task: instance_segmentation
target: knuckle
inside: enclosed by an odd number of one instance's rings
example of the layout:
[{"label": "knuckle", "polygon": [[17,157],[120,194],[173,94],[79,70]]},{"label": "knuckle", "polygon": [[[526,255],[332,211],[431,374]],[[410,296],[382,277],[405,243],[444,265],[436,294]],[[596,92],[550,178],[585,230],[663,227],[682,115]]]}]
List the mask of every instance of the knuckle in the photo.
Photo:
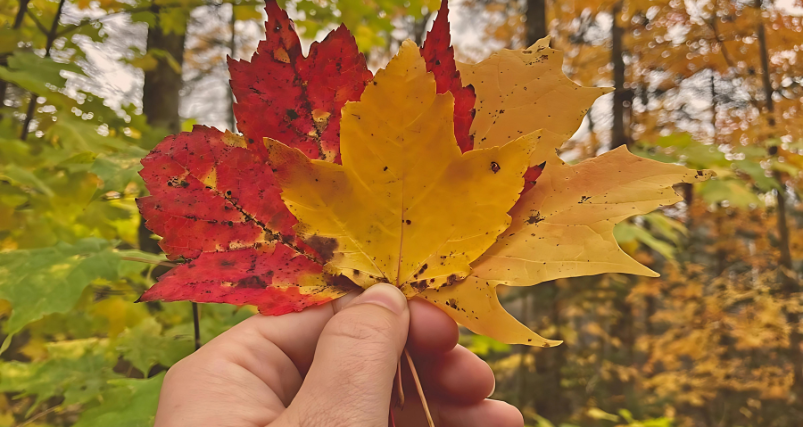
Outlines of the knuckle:
[{"label": "knuckle", "polygon": [[388,319],[381,317],[368,318],[342,312],[342,316],[340,316],[328,325],[329,331],[333,336],[362,343],[386,343],[394,340],[397,331],[392,322]]}]

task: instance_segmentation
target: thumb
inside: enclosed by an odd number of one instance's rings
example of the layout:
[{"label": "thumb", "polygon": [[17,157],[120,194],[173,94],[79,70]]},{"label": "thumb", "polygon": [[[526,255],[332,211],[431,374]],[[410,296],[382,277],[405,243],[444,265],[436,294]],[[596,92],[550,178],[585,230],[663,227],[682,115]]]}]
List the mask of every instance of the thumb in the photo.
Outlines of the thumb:
[{"label": "thumb", "polygon": [[396,368],[407,338],[409,323],[409,312],[406,298],[398,288],[388,284],[376,284],[357,297],[344,309],[331,318],[321,333],[311,367],[296,397],[282,417],[288,416],[294,425],[374,427],[387,426],[390,400]]}]

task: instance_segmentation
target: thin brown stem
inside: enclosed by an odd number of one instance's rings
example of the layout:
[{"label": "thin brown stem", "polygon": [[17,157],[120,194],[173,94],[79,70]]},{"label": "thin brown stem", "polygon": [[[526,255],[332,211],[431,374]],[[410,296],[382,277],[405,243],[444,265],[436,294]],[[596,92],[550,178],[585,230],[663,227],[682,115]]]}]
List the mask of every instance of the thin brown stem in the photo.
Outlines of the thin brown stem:
[{"label": "thin brown stem", "polygon": [[401,358],[397,365],[396,378],[396,387],[398,395],[398,406],[403,408],[405,402],[405,398],[404,393],[402,382],[401,363]]},{"label": "thin brown stem", "polygon": [[[66,0],[60,0],[59,4],[49,31],[47,35],[45,54],[45,58],[49,58],[51,54],[51,50],[54,42],[57,37],[57,31],[60,19]],[[37,94],[31,91],[31,95],[25,118],[23,122],[20,138],[21,140],[25,141],[29,133],[29,128],[35,112],[36,103],[38,98]]]},{"label": "thin brown stem", "polygon": [[200,311],[199,306],[196,302],[192,302],[193,319],[194,327],[194,337],[195,351],[199,350],[202,344],[201,342],[200,329]]},{"label": "thin brown stem", "polygon": [[42,33],[43,34],[47,36],[49,34],[49,30],[42,24],[33,12],[29,9],[24,13],[34,22],[36,26]]},{"label": "thin brown stem", "polygon": [[17,426],[19,427],[23,427],[28,425],[32,423],[38,419],[51,413],[60,407],[58,406],[60,405],[55,405],[51,407],[38,413],[30,418],[26,420],[22,423]]},{"label": "thin brown stem", "polygon": [[434,422],[431,415],[421,383],[412,359],[407,349],[405,347],[404,353],[408,363],[419,396],[426,416],[429,427],[434,427]]}]

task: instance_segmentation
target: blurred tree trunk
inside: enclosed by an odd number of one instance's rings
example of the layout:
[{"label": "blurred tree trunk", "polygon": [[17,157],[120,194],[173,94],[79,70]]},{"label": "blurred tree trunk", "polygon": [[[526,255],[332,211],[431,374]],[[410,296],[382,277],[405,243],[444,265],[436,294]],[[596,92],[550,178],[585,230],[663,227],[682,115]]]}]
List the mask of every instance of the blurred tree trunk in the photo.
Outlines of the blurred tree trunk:
[{"label": "blurred tree trunk", "polygon": [[630,141],[625,126],[625,114],[627,105],[632,95],[625,87],[625,69],[623,40],[624,36],[624,28],[619,26],[619,21],[621,13],[623,0],[619,0],[614,5],[611,13],[613,20],[611,34],[612,40],[611,61],[613,65],[614,90],[613,99],[613,120],[611,146],[612,149],[624,145],[629,145]]},{"label": "blurred tree trunk", "polygon": [[[570,399],[566,397],[562,384],[562,379],[563,368],[568,359],[568,347],[565,343],[557,347],[535,350],[535,359],[538,382],[531,386],[531,390],[538,389],[535,400],[534,404],[535,412],[557,425],[569,420],[568,419],[572,412]],[[538,285],[532,289],[537,292],[532,300],[534,311],[538,304],[548,304],[548,310],[538,309],[538,312],[549,312],[548,322],[555,326],[556,331],[560,329],[562,320],[560,314],[562,303],[560,298],[559,289],[555,281],[550,281]],[[547,337],[551,339],[561,339],[560,335]]]},{"label": "blurred tree trunk", "polygon": [[[180,92],[183,82],[181,73],[176,72],[165,59],[160,59],[157,66],[153,69],[145,72],[143,94],[143,111],[149,125],[156,128],[163,128],[172,134],[181,132],[181,120],[179,114]],[[159,21],[158,6],[154,5],[152,9],[154,13],[156,24],[149,27],[147,38],[147,50],[159,49],[172,56],[179,64],[183,64],[185,34],[164,33]],[[154,253],[160,253],[161,251],[156,241],[150,237],[152,233],[141,223],[139,229],[139,245],[141,250]]]},{"label": "blurred tree trunk", "polygon": [[[554,348],[534,350],[536,378],[536,383],[522,383],[526,386],[520,391],[519,401],[525,405],[533,405],[536,413],[552,422],[556,425],[567,420],[571,413],[569,399],[565,397],[562,385],[562,368],[567,358],[567,346],[563,344]],[[555,281],[549,281],[530,288],[526,291],[530,301],[528,309],[538,313],[545,313],[547,322],[554,326],[556,330],[560,327],[560,309],[561,303],[557,285]],[[526,46],[530,46],[548,35],[547,8],[547,0],[527,0],[525,15]],[[550,336],[549,339],[560,339],[560,336]]]},{"label": "blurred tree trunk", "polygon": [[412,26],[412,30],[414,42],[419,46],[422,46],[426,35],[427,25],[432,14],[431,12],[428,12],[420,19],[413,21]]},{"label": "blurred tree trunk", "polygon": [[[785,184],[779,172],[775,170],[774,175],[780,187],[776,191],[778,244],[780,252],[779,271],[782,286],[781,290],[786,300],[790,300],[800,292],[800,287],[795,273],[792,268],[792,262],[789,237],[789,231],[787,223]],[[799,313],[790,310],[785,313],[789,329],[789,355],[794,371],[792,390],[799,405],[803,405],[803,352],[801,352],[801,343],[802,339],[799,329]],[[764,93],[766,112],[768,116],[768,123],[773,132],[776,125],[772,83],[771,83],[766,33],[764,22],[760,20],[757,27],[757,35],[761,59],[762,73],[762,82]],[[777,147],[770,147],[770,155],[777,155]],[[755,0],[755,7],[761,11],[761,0]]]},{"label": "blurred tree trunk", "polygon": [[548,35],[547,11],[546,4],[546,0],[527,0],[526,19],[526,46],[528,47]]}]

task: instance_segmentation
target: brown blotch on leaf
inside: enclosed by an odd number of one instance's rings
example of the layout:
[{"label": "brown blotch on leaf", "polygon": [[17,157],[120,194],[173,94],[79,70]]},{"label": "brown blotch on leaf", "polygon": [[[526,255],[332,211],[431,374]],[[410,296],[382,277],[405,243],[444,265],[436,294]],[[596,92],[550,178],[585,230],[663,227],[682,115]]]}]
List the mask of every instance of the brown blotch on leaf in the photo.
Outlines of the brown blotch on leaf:
[{"label": "brown blotch on leaf", "polygon": [[496,162],[491,162],[491,167],[490,167],[493,172],[493,173],[497,173],[501,169],[500,165]]},{"label": "brown blotch on leaf", "polygon": [[328,238],[315,235],[305,240],[305,243],[311,247],[319,255],[319,259],[323,262],[328,262],[333,258],[334,252],[337,248],[338,244],[336,240],[332,238]]},{"label": "brown blotch on leaf", "polygon": [[536,224],[546,219],[541,215],[539,211],[537,211],[533,214],[531,214],[525,222],[532,225]]},{"label": "brown blotch on leaf", "polygon": [[422,280],[420,281],[410,282],[410,286],[418,292],[422,292],[427,289],[427,284],[426,280]]},{"label": "brown blotch on leaf", "polygon": [[266,288],[267,284],[261,278],[256,276],[252,276],[241,280],[235,283],[234,286],[239,288],[262,289]]}]

